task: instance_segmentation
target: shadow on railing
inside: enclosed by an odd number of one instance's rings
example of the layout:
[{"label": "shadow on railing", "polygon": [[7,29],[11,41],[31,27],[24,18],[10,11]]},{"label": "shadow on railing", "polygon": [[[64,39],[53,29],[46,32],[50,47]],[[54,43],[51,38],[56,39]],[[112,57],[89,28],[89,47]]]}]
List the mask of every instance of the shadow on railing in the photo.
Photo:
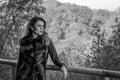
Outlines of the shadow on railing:
[{"label": "shadow on railing", "polygon": [[[110,79],[106,77],[111,77],[120,78],[120,71],[114,71],[110,70],[98,69],[89,68],[75,67],[68,67],[68,72],[77,73],[88,74],[101,76],[105,77],[106,80],[108,80]],[[12,80],[15,80],[15,75],[17,63],[18,62],[14,60],[0,59],[0,64],[4,64],[12,66]],[[47,70],[55,70],[60,71],[60,68],[56,67],[58,66],[52,65],[48,65],[46,66]]]}]

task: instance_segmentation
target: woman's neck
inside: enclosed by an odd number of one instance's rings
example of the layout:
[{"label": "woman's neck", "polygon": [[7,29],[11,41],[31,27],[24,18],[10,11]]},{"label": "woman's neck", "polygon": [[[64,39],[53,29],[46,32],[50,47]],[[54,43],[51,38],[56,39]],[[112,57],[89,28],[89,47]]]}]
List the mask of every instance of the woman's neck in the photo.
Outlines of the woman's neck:
[{"label": "woman's neck", "polygon": [[33,37],[34,39],[38,37],[38,35],[34,33],[33,32]]}]

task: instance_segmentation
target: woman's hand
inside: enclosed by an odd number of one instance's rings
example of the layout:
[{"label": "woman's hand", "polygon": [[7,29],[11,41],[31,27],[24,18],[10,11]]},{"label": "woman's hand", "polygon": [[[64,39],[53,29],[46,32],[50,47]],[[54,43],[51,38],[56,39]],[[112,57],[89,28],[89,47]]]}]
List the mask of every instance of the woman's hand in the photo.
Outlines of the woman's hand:
[{"label": "woman's hand", "polygon": [[64,75],[65,80],[66,79],[68,72],[66,67],[64,66],[62,66],[61,69]]}]

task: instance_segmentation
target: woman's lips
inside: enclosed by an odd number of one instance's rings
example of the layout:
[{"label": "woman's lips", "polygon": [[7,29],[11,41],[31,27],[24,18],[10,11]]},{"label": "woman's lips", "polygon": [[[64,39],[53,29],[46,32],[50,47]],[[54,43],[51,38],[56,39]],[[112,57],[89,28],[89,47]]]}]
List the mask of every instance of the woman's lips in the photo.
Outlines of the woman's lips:
[{"label": "woman's lips", "polygon": [[42,33],[44,31],[39,31]]}]

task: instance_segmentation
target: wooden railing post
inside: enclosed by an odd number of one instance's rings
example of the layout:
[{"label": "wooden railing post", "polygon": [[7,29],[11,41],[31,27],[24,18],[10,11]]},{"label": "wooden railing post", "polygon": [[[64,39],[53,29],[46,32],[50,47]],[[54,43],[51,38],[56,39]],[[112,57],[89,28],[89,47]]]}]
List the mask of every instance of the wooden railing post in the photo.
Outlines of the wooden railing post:
[{"label": "wooden railing post", "polygon": [[15,80],[16,74],[16,66],[12,66],[12,80]]},{"label": "wooden railing post", "polygon": [[0,59],[0,64],[3,64],[10,65],[12,69],[12,77],[11,75],[12,79],[13,80],[15,80],[16,69],[17,61],[13,60],[4,59]]}]

